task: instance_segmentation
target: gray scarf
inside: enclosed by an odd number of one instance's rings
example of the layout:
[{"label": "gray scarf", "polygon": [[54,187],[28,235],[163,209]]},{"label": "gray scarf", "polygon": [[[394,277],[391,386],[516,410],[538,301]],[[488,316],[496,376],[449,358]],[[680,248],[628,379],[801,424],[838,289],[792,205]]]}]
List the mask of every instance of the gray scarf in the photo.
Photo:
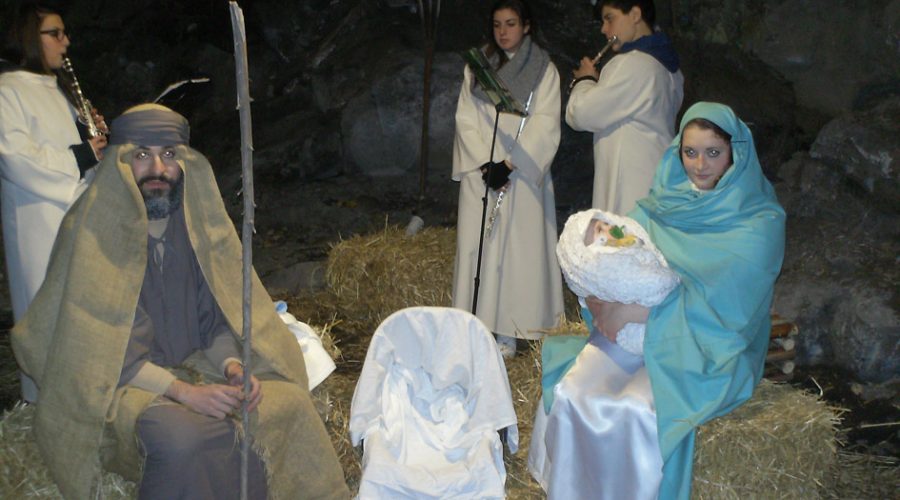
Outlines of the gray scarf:
[{"label": "gray scarf", "polygon": [[[550,61],[549,55],[540,47],[532,42],[531,36],[526,36],[513,58],[496,72],[516,99],[524,106],[528,100],[529,95],[539,83]],[[477,97],[488,102],[492,102],[479,84],[475,82],[473,92]],[[499,63],[499,54],[495,53],[489,59],[491,66],[495,68]]]}]

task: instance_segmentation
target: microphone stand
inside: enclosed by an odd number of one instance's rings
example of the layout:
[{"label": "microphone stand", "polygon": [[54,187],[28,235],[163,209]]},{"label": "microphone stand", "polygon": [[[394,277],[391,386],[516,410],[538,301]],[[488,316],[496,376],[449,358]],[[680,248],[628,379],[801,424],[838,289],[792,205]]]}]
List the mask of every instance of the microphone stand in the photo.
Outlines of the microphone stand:
[{"label": "microphone stand", "polygon": [[[481,263],[482,259],[486,220],[489,191],[490,189],[487,182],[485,182],[485,192],[482,200],[483,208],[480,229],[479,244],[476,268],[476,272],[474,280],[474,288],[472,308],[472,314],[476,315],[478,295],[480,280]],[[500,114],[502,108],[502,104],[497,104],[491,145],[490,162],[488,169],[488,176],[489,180],[494,165],[493,160],[495,147]],[[507,428],[502,428],[498,433],[503,444],[507,444]]]},{"label": "microphone stand", "polygon": [[[480,229],[478,253],[474,281],[474,286],[472,308],[471,313],[476,316],[479,287],[480,285],[480,276],[486,221],[489,193],[490,189],[488,183],[485,181],[485,191],[482,200],[483,206]],[[502,105],[498,104],[495,106],[496,112],[491,145],[490,159],[490,163],[488,167],[488,179],[490,179],[494,165],[493,160],[499,121]]]},{"label": "microphone stand", "polygon": [[[498,129],[500,113],[505,112],[527,116],[527,112],[511,93],[508,88],[502,81],[483,54],[478,48],[472,48],[463,53],[463,57],[467,62],[478,82],[495,106],[496,113],[491,144],[490,161],[487,174],[489,180],[494,166],[493,161]],[[485,231],[488,201],[490,186],[485,182],[485,193],[482,199],[483,205],[479,239],[479,244],[474,283],[474,289],[472,307],[472,315],[476,314]]]}]

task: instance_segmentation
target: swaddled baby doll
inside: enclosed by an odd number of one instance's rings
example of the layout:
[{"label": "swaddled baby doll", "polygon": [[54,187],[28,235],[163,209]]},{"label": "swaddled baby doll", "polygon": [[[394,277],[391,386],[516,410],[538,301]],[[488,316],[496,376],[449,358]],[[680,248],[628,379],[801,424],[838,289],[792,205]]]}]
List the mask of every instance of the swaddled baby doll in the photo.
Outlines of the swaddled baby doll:
[{"label": "swaddled baby doll", "polygon": [[[608,302],[636,303],[649,308],[660,303],[679,283],[678,275],[669,268],[664,257],[652,243],[646,231],[633,219],[596,209],[590,209],[572,215],[566,223],[557,246],[557,257],[568,286],[579,298],[581,305],[585,308],[585,298],[591,295]],[[644,324],[627,323],[617,334],[616,343],[629,352],[639,355],[643,354]]]}]

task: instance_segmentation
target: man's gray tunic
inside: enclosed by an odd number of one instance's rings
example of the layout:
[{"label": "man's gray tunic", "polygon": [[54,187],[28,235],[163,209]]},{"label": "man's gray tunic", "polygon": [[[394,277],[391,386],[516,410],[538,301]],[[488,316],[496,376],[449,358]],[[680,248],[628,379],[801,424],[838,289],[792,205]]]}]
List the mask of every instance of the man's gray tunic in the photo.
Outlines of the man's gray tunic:
[{"label": "man's gray tunic", "polygon": [[[202,350],[211,363],[222,370],[225,359],[240,359],[234,336],[211,292],[199,266],[185,228],[183,212],[180,208],[171,215],[163,233],[157,237],[148,234],[148,261],[119,385],[129,384],[162,394],[175,377],[164,368],[176,367],[197,350]],[[237,498],[240,491],[239,476],[239,449],[234,423],[229,419],[220,420],[197,413],[161,395],[138,419],[137,431],[145,461],[140,489],[140,498]],[[254,453],[251,460],[249,490],[251,498],[266,498],[265,467]]]}]

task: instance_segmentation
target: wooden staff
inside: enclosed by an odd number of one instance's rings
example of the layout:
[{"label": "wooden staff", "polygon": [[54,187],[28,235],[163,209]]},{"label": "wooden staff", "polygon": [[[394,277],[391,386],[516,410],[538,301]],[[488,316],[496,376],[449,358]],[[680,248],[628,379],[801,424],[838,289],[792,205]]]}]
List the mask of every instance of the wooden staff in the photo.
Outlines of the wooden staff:
[{"label": "wooden staff", "polygon": [[251,389],[251,359],[252,347],[251,343],[252,307],[252,236],[254,229],[255,206],[254,201],[252,155],[252,126],[250,104],[248,68],[245,27],[242,10],[235,1],[230,1],[229,5],[233,32],[237,95],[237,108],[239,112],[241,136],[242,181],[244,208],[242,230],[242,261],[243,289],[242,325],[243,347],[242,357],[243,369],[243,384],[242,421],[243,437],[241,445],[240,496],[241,500],[246,500],[248,495],[248,468],[251,436],[248,406]]}]

